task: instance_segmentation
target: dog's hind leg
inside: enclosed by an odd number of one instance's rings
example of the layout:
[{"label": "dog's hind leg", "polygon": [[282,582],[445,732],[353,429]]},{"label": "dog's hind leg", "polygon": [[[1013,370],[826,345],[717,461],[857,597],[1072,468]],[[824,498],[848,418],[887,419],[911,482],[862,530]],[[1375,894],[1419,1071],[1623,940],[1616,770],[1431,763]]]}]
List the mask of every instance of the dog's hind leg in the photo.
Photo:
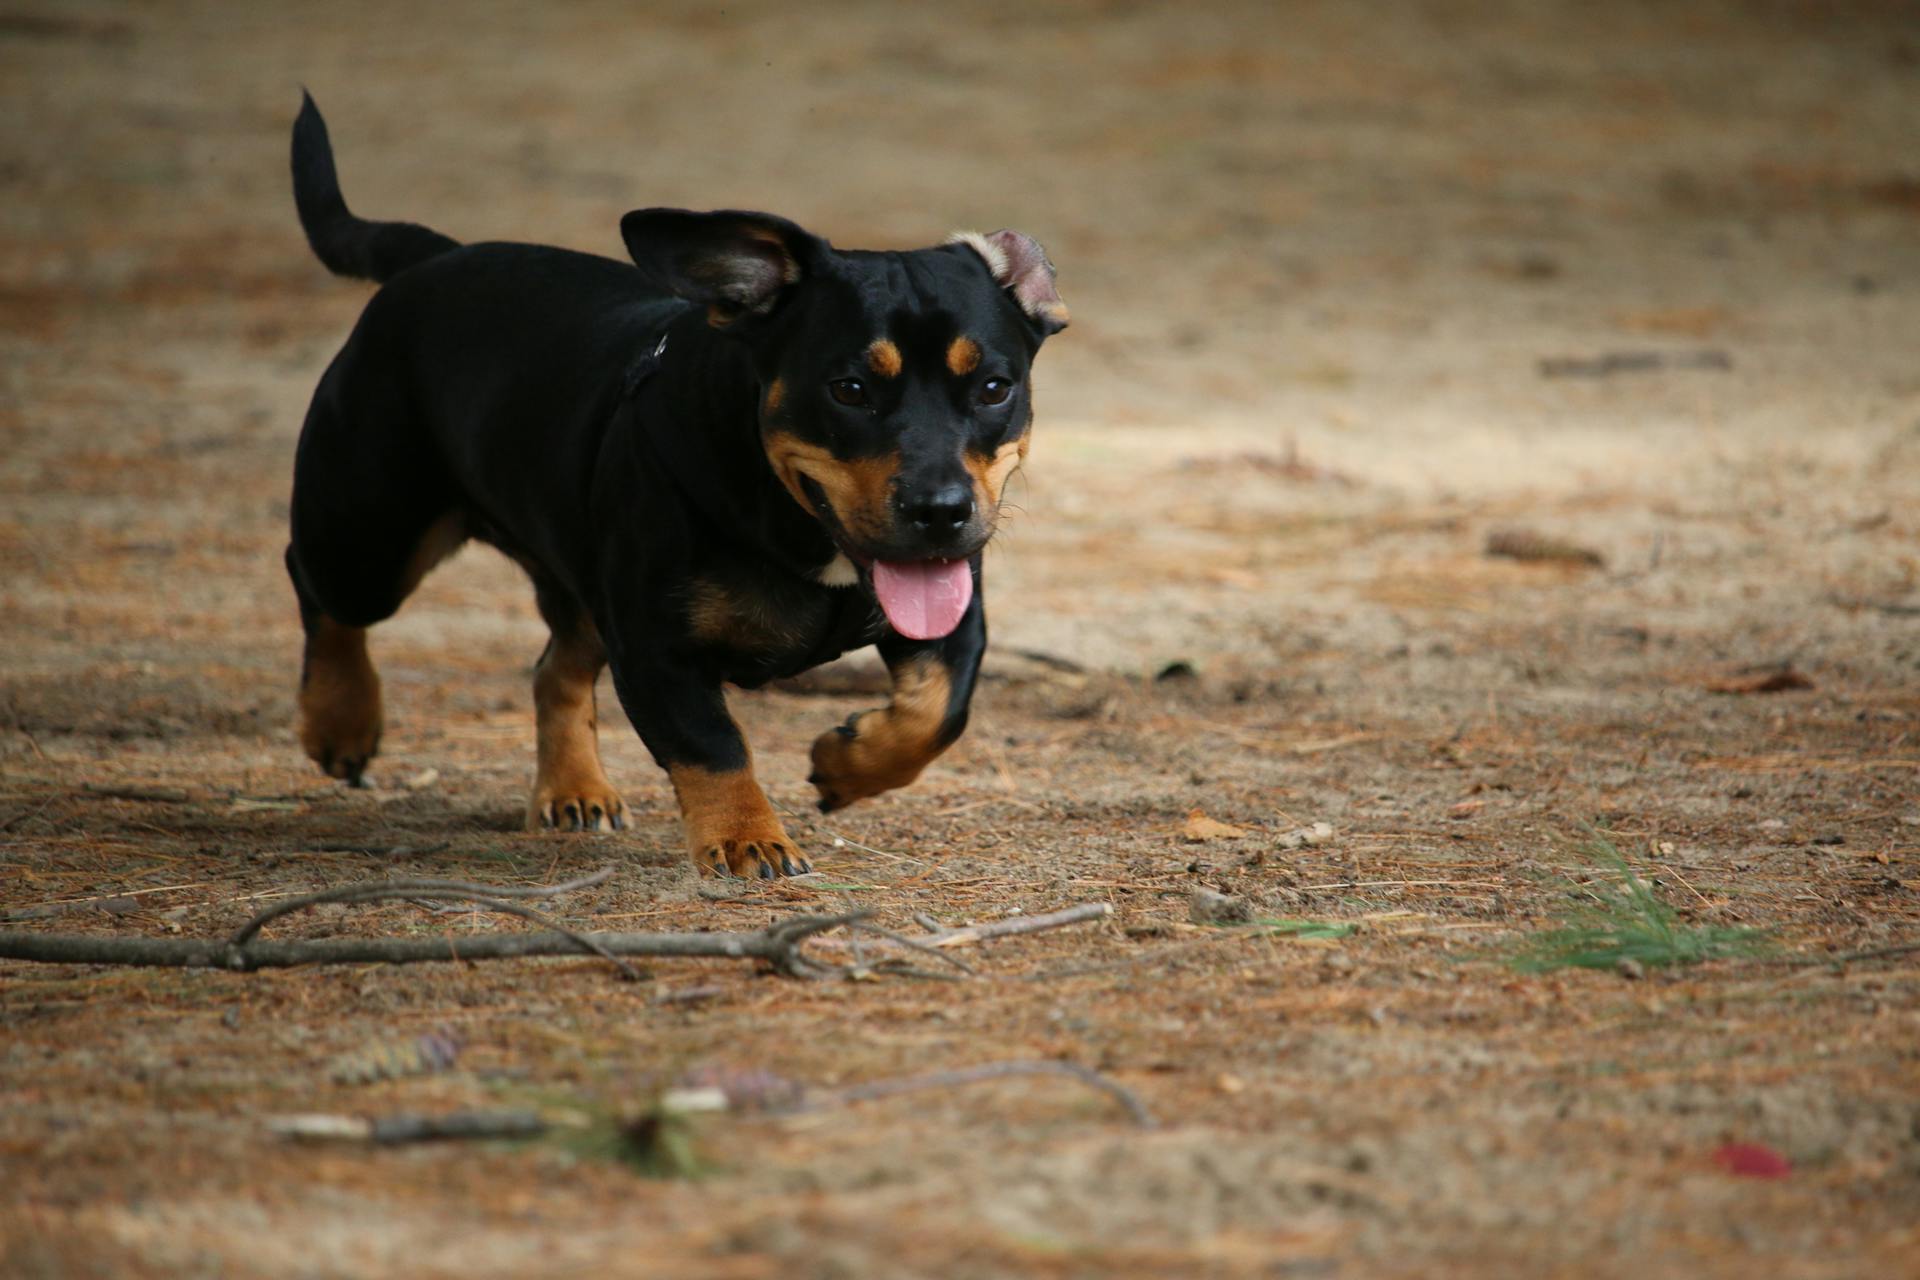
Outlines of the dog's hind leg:
[{"label": "dog's hind leg", "polygon": [[536,599],[552,634],[536,668],[533,686],[536,715],[537,770],[526,813],[527,829],[597,830],[625,828],[625,805],[604,774],[598,751],[595,684],[607,660],[601,639],[588,613],[564,587],[535,577]]},{"label": "dog's hind leg", "polygon": [[357,785],[379,745],[383,727],[380,682],[367,651],[367,628],[392,615],[427,573],[466,541],[467,528],[451,485],[430,445],[410,423],[387,370],[355,371],[362,362],[351,345],[323,380],[310,409],[298,448],[291,506],[292,537],[285,556],[305,634],[299,696],[300,740],[307,754],[329,775]]},{"label": "dog's hind leg", "polygon": [[[325,598],[314,587],[297,539],[287,550],[287,565],[296,590],[305,638],[299,689],[300,739],[304,750],[326,774],[362,786],[365,767],[377,752],[384,726],[381,685],[367,648],[368,626],[392,614],[431,569],[465,542],[464,524],[456,512],[438,517],[413,539],[411,549],[395,573],[380,574],[378,561],[358,560],[363,577],[354,592],[337,595],[333,611],[320,602]],[[382,577],[388,584],[383,591],[373,584]]]}]

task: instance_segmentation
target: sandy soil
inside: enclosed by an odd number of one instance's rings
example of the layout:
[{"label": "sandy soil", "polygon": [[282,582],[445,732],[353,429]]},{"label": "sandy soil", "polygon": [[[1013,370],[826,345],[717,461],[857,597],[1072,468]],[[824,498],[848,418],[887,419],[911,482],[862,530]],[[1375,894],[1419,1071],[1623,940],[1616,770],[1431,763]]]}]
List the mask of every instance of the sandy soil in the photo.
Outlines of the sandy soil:
[{"label": "sandy soil", "polygon": [[[0,1256],[9,1275],[894,1275],[1889,1275],[1920,1272],[1920,970],[1911,951],[1835,965],[1789,963],[1911,944],[1920,922],[1920,364],[1920,25],[1910,4],[1484,5],[774,5],[327,6],[325,21],[272,6],[38,3],[0,14],[0,905],[14,929],[217,938],[276,897],[391,873],[542,883],[614,864],[616,878],[555,908],[580,928],[738,928],[854,902],[901,929],[1105,900],[1114,921],[969,951],[974,980],[801,983],[719,963],[661,962],[636,986],[578,959],[231,974],[0,965]],[[391,725],[373,791],[339,790],[305,765],[290,730],[297,627],[279,565],[291,449],[307,393],[367,294],[310,260],[286,195],[285,134],[303,82],[326,107],[354,205],[470,238],[529,238],[614,253],[617,215],[638,204],[772,208],[851,246],[927,244],[955,226],[1020,225],[1050,246],[1076,321],[1044,354],[1040,429],[1016,520],[990,561],[994,654],[969,737],[912,790],[797,826],[824,877],[708,901],[678,852],[670,794],[607,698],[603,749],[640,821],[626,836],[525,837],[516,828],[532,758],[527,670],[543,636],[518,573],[487,551],[464,553],[376,635]],[[704,1177],[650,1180],[585,1141],[689,1073],[761,1069],[818,1090],[954,1065],[1042,1057],[1086,1064],[1137,1092],[1163,1122],[1150,1133],[1072,1083],[1000,1082],[796,1117],[715,1117],[695,1127]],[[1767,928],[1776,953],[1676,972],[1516,974],[1501,958],[1569,910],[1602,827],[1689,923]],[[515,1146],[305,1147],[269,1135],[269,1116],[536,1106],[563,1137]],[[776,798],[802,810],[805,743],[871,697],[861,664],[738,701]],[[440,934],[519,926],[399,905],[296,916],[279,935]],[[340,1058],[445,1026],[467,1044],[454,1070],[347,1085]],[[1187,923],[1195,886],[1244,896],[1259,915],[1358,924],[1340,939],[1220,932]],[[1603,566],[1490,558],[1488,536],[1516,528],[1597,551]],[[1782,1179],[1736,1177],[1713,1158],[1727,1141],[1761,1143],[1792,1163]],[[1811,688],[1721,693],[1789,665]],[[1242,832],[1186,839],[1192,810]],[[1289,849],[1282,834],[1318,821],[1332,839]]]}]

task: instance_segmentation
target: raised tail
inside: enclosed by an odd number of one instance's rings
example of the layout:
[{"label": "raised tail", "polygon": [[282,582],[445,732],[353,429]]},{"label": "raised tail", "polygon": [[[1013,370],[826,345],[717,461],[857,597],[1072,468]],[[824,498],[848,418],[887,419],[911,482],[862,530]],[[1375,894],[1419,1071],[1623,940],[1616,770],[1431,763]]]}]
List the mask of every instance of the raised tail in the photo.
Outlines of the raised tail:
[{"label": "raised tail", "polygon": [[352,215],[341,195],[326,124],[311,97],[303,92],[303,104],[293,127],[291,161],[294,195],[300,221],[315,255],[334,274],[383,282],[417,263],[459,247],[454,239],[413,223],[368,221]]}]

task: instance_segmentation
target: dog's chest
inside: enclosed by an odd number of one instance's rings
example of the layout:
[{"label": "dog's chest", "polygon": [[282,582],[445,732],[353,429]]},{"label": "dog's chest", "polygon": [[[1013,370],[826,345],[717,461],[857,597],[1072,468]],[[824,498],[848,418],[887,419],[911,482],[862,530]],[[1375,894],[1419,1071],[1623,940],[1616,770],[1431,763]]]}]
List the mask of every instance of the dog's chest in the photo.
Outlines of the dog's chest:
[{"label": "dog's chest", "polygon": [[690,635],[719,654],[726,678],[745,685],[805,670],[876,638],[880,627],[879,615],[865,593],[855,588],[828,588],[789,577],[736,572],[711,572],[691,580],[687,590],[687,622]]}]

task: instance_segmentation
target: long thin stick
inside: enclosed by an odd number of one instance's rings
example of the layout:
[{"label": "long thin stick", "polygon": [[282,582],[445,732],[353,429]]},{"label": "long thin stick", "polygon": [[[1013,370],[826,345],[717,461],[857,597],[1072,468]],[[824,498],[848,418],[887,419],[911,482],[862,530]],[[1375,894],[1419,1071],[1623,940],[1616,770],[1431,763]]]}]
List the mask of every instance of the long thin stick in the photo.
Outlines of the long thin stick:
[{"label": "long thin stick", "polygon": [[[490,933],[464,937],[408,938],[340,938],[292,941],[254,939],[237,949],[224,940],[129,938],[0,931],[0,958],[53,963],[225,969],[240,971],[319,964],[463,961],[580,954],[579,938],[556,933]],[[760,959],[789,976],[818,977],[834,974],[836,967],[812,960],[801,953],[802,943],[816,934],[858,921],[862,916],[812,916],[790,919],[753,932],[666,933],[596,933],[583,935],[611,953],[622,956]]]},{"label": "long thin stick", "polygon": [[571,891],[599,884],[612,877],[613,869],[610,865],[582,878],[555,885],[526,887],[494,886],[442,879],[398,878],[340,886],[285,900],[260,912],[233,934],[229,941],[231,946],[244,947],[265,924],[283,915],[319,904],[370,900],[371,895],[391,893],[395,896],[484,896],[491,899],[518,898],[550,898]]},{"label": "long thin stick", "polygon": [[969,965],[955,957],[946,954],[930,943],[909,937],[869,922],[862,922],[851,927],[852,933],[869,932],[901,946],[928,954],[957,969],[970,977],[977,972]]},{"label": "long thin stick", "polygon": [[546,914],[505,898],[550,898],[566,892],[604,882],[614,873],[610,866],[589,875],[554,886],[495,887],[456,881],[429,879],[398,879],[341,886],[283,901],[256,914],[228,940],[231,948],[244,948],[266,923],[292,912],[323,903],[369,903],[398,900],[417,901],[424,899],[465,903],[500,914],[509,914],[528,920],[565,937],[582,950],[605,958],[628,981],[640,981],[642,973],[589,936],[570,929]]},{"label": "long thin stick", "polygon": [[1110,917],[1114,911],[1108,903],[1089,903],[1041,915],[1015,917],[943,931],[926,940],[928,945],[939,948],[968,945],[996,938],[1040,932],[1084,922]]}]

